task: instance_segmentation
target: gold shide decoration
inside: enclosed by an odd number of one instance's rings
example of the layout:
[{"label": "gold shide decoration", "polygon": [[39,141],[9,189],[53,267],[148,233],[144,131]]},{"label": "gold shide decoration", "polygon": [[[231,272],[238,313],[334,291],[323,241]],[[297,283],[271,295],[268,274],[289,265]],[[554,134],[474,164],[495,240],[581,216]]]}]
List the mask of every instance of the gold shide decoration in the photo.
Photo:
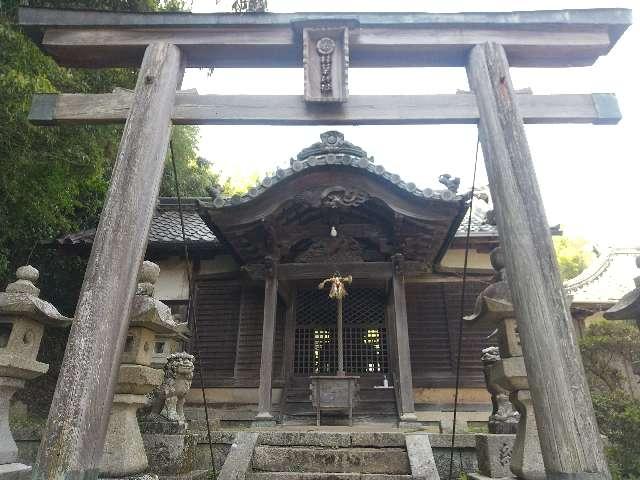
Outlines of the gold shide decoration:
[{"label": "gold shide decoration", "polygon": [[335,275],[322,281],[318,287],[321,291],[325,287],[327,283],[331,283],[331,288],[329,294],[329,298],[333,299],[342,300],[347,294],[345,284],[352,284],[352,276],[340,277],[339,274],[335,274]]},{"label": "gold shide decoration", "polygon": [[329,294],[329,298],[337,300],[337,323],[336,327],[337,337],[337,376],[344,376],[343,343],[343,312],[342,303],[344,298],[347,294],[345,284],[352,284],[352,276],[341,277],[338,272],[332,276],[322,281],[318,286],[321,291],[327,284],[331,285]]}]

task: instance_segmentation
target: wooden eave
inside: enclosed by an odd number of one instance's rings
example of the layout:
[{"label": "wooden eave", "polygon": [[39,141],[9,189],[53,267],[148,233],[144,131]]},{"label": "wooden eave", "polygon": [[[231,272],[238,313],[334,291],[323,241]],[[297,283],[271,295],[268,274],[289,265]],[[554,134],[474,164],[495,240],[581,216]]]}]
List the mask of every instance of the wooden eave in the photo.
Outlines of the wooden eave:
[{"label": "wooden eave", "polygon": [[272,13],[241,15],[225,13],[209,14],[177,13],[124,13],[78,10],[64,10],[22,7],[19,11],[19,23],[36,42],[62,65],[84,67],[138,67],[146,45],[156,41],[166,41],[178,45],[185,55],[187,67],[302,67],[300,28],[305,25],[338,23],[348,25],[350,30],[350,66],[357,67],[464,66],[470,49],[476,44],[491,41],[502,43],[511,65],[519,67],[561,67],[590,65],[610,50],[631,22],[631,11],[627,9],[603,9],[486,13]]},{"label": "wooden eave", "polygon": [[[310,239],[328,236],[330,224],[320,232],[322,224],[312,223],[298,225],[294,223],[283,226],[281,220],[284,210],[294,205],[300,205],[301,211],[313,212],[327,207],[317,206],[324,191],[337,187],[365,192],[369,200],[363,205],[346,208],[340,210],[370,215],[377,207],[385,211],[376,221],[390,220],[387,224],[358,232],[353,224],[338,225],[338,230],[346,235],[360,237],[374,236],[381,230],[392,232],[392,236],[406,238],[405,235],[420,239],[428,239],[431,244],[428,258],[419,258],[424,265],[432,265],[441,258],[467,209],[466,196],[450,194],[445,196],[447,200],[438,197],[438,193],[426,198],[422,193],[412,192],[364,168],[336,164],[309,167],[288,176],[255,196],[235,204],[227,204],[215,207],[213,203],[201,203],[200,213],[205,222],[222,242],[227,245],[240,263],[254,263],[265,255],[270,255],[268,242],[279,242],[281,231],[304,233],[306,228]],[[295,221],[299,221],[300,215],[296,214]],[[409,252],[408,257],[414,259]]]}]

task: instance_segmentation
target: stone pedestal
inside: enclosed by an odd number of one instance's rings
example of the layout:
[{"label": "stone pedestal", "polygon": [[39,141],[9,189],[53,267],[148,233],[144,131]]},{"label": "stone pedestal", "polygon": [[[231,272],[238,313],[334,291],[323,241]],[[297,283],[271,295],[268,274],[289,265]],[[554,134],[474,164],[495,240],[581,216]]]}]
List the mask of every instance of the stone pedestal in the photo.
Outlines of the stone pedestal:
[{"label": "stone pedestal", "polygon": [[252,427],[262,428],[275,426],[277,423],[275,417],[269,412],[259,412],[251,423]]},{"label": "stone pedestal", "polygon": [[542,479],[546,478],[544,466],[533,407],[531,397],[529,390],[521,390],[513,392],[511,396],[511,401],[521,415],[521,419],[513,448],[511,468],[512,472],[523,479],[531,480]]},{"label": "stone pedestal", "polygon": [[138,425],[136,413],[139,408],[146,404],[146,395],[117,394],[114,395],[102,460],[101,471],[103,477],[124,477],[143,472],[148,469],[148,462],[142,437]]},{"label": "stone pedestal", "polygon": [[10,401],[14,393],[19,389],[23,388],[25,384],[25,380],[7,377],[0,377],[0,464],[7,464],[15,462],[18,456],[18,450],[9,425],[9,411]]},{"label": "stone pedestal", "polygon": [[155,421],[151,422],[143,421],[141,424],[142,436],[149,460],[149,470],[164,476],[170,476],[189,475],[194,469],[196,456],[197,438],[187,431],[185,425],[166,421]]},{"label": "stone pedestal", "polygon": [[483,475],[490,478],[502,478],[511,476],[511,467],[513,447],[515,435],[509,434],[482,434],[476,436],[476,450],[479,472]]},{"label": "stone pedestal", "polygon": [[[485,377],[488,388],[494,397],[494,410],[492,417],[497,420],[501,409],[497,396],[507,394],[511,402],[515,407],[519,416],[507,415],[510,420],[518,419],[515,438],[510,455],[510,471],[523,480],[536,480],[546,478],[536,423],[532,405],[527,374],[518,332],[518,326],[510,291],[506,281],[503,260],[499,248],[491,253],[492,265],[497,272],[496,281],[484,290],[477,299],[474,314],[464,319],[478,326],[493,328],[497,331],[500,348],[492,347],[484,350],[484,354],[490,354],[492,358],[483,358],[485,367]],[[502,451],[498,447],[501,435],[488,435],[479,440],[482,449],[478,448],[480,474],[498,478],[505,476],[504,468],[498,468],[506,454],[506,450]]]}]

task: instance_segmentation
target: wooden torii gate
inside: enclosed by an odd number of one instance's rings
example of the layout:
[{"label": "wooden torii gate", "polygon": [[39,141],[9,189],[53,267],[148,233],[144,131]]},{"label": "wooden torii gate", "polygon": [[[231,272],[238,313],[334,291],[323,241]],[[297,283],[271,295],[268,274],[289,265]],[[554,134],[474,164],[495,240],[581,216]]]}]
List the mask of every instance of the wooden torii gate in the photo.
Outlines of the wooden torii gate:
[{"label": "wooden torii gate", "polygon": [[[96,479],[119,362],[125,339],[129,312],[162,174],[171,124],[399,124],[478,123],[502,243],[529,377],[546,471],[549,479],[610,479],[569,312],[566,303],[524,129],[524,123],[616,123],[621,117],[612,94],[570,95],[531,95],[514,93],[508,66],[539,67],[566,67],[590,65],[609,51],[630,23],[630,11],[622,9],[569,10],[536,12],[435,14],[421,13],[301,14],[142,14],[21,8],[20,23],[36,42],[62,65],[94,68],[131,66],[140,68],[135,91],[95,95],[36,95],[29,118],[39,124],[125,122],[125,128],[89,262],[61,372],[34,473],[34,479]],[[348,67],[466,66],[472,93],[457,95],[397,96],[347,96]],[[305,96],[219,96],[177,92],[185,67],[300,67],[305,66]],[[272,347],[275,301],[265,302],[265,344]],[[277,288],[277,275],[267,275],[265,290],[270,299]],[[270,389],[260,391],[260,409],[270,409]],[[408,372],[408,342],[399,361]],[[263,368],[271,360],[263,347]]]}]

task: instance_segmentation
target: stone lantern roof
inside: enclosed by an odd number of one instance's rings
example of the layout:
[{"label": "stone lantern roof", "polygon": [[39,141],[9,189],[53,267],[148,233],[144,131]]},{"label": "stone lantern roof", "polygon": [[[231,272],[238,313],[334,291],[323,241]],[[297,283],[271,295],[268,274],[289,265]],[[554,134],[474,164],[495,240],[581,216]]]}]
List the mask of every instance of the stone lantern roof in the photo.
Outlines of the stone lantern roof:
[{"label": "stone lantern roof", "polygon": [[0,292],[0,316],[19,316],[29,318],[49,326],[60,327],[65,327],[71,324],[72,318],[67,317],[59,313],[57,309],[51,304],[39,298],[40,290],[33,284],[39,277],[39,271],[32,266],[29,265],[18,268],[16,272],[17,280],[8,285],[5,292]]},{"label": "stone lantern roof", "polygon": [[171,313],[170,307],[159,300],[153,297],[154,286],[159,277],[160,269],[158,265],[148,261],[144,261],[139,274],[137,291],[134,298],[129,323],[130,327],[144,327],[156,333],[167,334],[179,332],[181,324],[175,322]]}]

